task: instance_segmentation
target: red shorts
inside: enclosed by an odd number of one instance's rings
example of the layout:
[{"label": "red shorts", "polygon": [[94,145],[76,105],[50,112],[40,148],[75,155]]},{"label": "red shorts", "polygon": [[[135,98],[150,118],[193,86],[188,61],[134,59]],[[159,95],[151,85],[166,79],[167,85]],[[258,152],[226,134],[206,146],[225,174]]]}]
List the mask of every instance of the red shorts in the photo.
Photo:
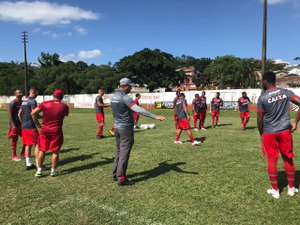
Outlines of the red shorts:
[{"label": "red shorts", "polygon": [[138,113],[134,113],[134,120],[139,120],[139,114]]},{"label": "red shorts", "polygon": [[39,137],[39,150],[45,152],[49,150],[52,151],[58,151],[60,150],[62,145],[64,141],[63,136],[63,134],[55,135],[46,135],[40,134]]},{"label": "red shorts", "polygon": [[29,146],[38,144],[38,140],[39,136],[38,130],[36,128],[34,129],[22,130],[22,141],[23,145],[25,145]]},{"label": "red shorts", "polygon": [[98,123],[104,123],[104,113],[96,113],[96,119]]},{"label": "red shorts", "polygon": [[250,112],[240,112],[240,117],[243,119],[249,119],[250,117]]},{"label": "red shorts", "polygon": [[294,157],[293,146],[293,142],[292,135],[290,131],[291,130],[287,130],[282,132],[274,134],[270,134],[264,133],[263,136],[263,144],[262,148],[264,148],[267,157],[270,158],[278,158],[279,154],[278,154],[280,151],[281,155],[288,157],[286,158],[292,158]]},{"label": "red shorts", "polygon": [[193,116],[194,120],[200,119],[201,114],[199,113],[194,113]]},{"label": "red shorts", "polygon": [[8,132],[8,138],[10,139],[14,138],[18,138],[18,136],[22,136],[21,126],[14,127],[16,128],[14,129],[13,130],[11,125]]},{"label": "red shorts", "polygon": [[178,122],[178,119],[177,115],[174,115],[173,118],[174,121]]},{"label": "red shorts", "polygon": [[212,117],[219,117],[220,113],[220,111],[216,110],[212,110]]},{"label": "red shorts", "polygon": [[178,122],[178,129],[186,130],[190,129],[190,123],[188,119],[179,119]]}]

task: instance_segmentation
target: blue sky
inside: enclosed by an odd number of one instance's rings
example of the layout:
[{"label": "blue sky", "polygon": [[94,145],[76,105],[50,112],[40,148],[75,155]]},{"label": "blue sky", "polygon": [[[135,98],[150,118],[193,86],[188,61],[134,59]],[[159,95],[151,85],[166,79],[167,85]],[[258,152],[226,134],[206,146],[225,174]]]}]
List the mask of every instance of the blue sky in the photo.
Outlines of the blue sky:
[{"label": "blue sky", "polygon": [[[0,1],[0,26],[2,31],[0,37],[0,61],[23,61],[23,48],[21,40],[21,31],[27,31],[29,37],[28,50],[28,62],[36,62],[41,52],[58,53],[62,60],[83,61],[96,64],[107,64],[110,60],[113,64],[124,57],[144,48],[158,48],[175,56],[190,55],[197,58],[204,57],[212,58],[229,54],[244,58],[261,58],[262,26],[262,0],[125,0],[59,0],[54,1]],[[268,0],[268,58],[277,59],[294,63],[293,59],[300,54],[300,0]]]}]

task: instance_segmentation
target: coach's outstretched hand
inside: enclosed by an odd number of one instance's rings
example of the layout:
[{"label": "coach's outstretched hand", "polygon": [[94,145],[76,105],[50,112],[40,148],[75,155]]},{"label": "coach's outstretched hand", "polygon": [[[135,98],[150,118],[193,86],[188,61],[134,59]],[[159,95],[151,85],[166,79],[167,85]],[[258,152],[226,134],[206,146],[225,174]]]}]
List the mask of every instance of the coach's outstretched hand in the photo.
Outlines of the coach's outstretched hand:
[{"label": "coach's outstretched hand", "polygon": [[167,119],[165,117],[159,115],[158,117],[157,115],[155,119],[157,120],[164,121]]}]

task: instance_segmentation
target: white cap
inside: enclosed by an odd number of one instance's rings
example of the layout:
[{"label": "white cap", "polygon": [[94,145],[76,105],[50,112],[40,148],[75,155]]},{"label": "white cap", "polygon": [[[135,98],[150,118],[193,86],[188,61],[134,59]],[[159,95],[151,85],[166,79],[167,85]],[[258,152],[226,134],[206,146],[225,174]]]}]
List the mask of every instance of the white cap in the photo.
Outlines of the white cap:
[{"label": "white cap", "polygon": [[133,84],[131,80],[127,78],[122,78],[119,83],[121,86],[133,86]]}]

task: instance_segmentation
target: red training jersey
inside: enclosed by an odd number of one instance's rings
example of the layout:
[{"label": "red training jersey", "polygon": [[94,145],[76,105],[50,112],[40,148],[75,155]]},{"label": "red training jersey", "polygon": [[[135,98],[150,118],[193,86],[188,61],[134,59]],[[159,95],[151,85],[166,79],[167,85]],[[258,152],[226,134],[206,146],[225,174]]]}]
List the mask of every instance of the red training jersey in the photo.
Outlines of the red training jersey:
[{"label": "red training jersey", "polygon": [[52,100],[41,103],[38,107],[39,109],[43,111],[43,119],[42,123],[41,134],[48,135],[57,135],[63,132],[62,131],[63,120],[66,115],[67,117],[69,113],[69,109],[67,105],[56,99]]},{"label": "red training jersey", "polygon": [[135,104],[138,105],[139,105],[139,99],[137,97],[134,101]]}]

